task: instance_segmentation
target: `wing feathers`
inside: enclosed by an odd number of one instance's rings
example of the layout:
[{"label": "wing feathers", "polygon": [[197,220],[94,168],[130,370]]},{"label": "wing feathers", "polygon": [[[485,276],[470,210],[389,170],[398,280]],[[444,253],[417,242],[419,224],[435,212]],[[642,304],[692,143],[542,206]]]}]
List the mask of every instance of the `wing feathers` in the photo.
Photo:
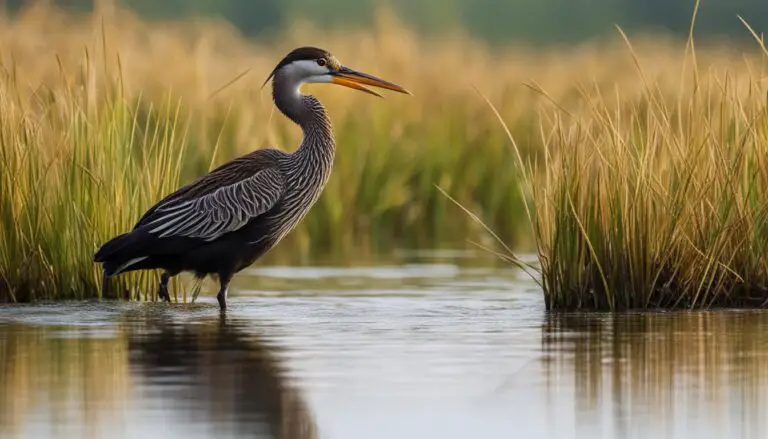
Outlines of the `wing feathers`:
[{"label": "wing feathers", "polygon": [[282,195],[283,185],[282,175],[275,167],[269,167],[256,172],[251,176],[217,188],[209,193],[200,195],[190,199],[171,199],[159,205],[149,217],[144,219],[141,228],[161,238],[173,236],[182,236],[202,239],[210,241],[226,233],[240,229],[252,219],[268,211],[278,202]]}]

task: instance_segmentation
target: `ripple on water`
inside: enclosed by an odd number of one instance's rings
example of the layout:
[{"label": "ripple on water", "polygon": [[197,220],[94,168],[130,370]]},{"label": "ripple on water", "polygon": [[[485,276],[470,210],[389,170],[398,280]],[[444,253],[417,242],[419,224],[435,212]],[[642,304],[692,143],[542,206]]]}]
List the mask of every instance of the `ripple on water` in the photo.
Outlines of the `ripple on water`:
[{"label": "ripple on water", "polygon": [[768,313],[738,312],[631,314],[546,314],[537,286],[514,269],[462,263],[470,257],[445,253],[432,262],[364,267],[257,267],[242,273],[231,293],[230,308],[223,318],[213,297],[205,296],[195,306],[106,302],[60,303],[0,307],[0,437],[255,437],[314,438],[318,429],[327,438],[607,438],[768,438],[763,410],[768,400]]}]

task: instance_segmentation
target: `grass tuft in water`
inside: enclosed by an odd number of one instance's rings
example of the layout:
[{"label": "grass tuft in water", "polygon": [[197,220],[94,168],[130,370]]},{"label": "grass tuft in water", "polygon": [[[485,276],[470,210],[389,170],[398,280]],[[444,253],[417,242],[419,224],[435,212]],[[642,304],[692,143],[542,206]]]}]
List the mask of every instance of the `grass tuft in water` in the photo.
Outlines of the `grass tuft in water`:
[{"label": "grass tuft in water", "polygon": [[543,287],[547,308],[559,310],[619,310],[656,308],[761,307],[768,303],[768,127],[766,69],[710,71],[699,65],[692,42],[684,55],[688,64],[681,72],[676,94],[667,93],[644,69],[641,60],[629,45],[629,54],[637,65],[636,77],[645,91],[637,98],[626,97],[618,87],[609,101],[601,87],[583,87],[579,91],[586,110],[577,114],[557,108],[542,112],[541,130],[545,155],[542,163],[516,162],[525,182],[539,262],[538,280]]}]

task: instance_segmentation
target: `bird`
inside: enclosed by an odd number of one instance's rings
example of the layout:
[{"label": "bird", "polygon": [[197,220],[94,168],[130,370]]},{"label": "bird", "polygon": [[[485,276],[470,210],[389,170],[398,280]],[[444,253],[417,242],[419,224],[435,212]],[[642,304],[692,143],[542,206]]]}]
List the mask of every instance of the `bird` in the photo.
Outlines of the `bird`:
[{"label": "bird", "polygon": [[221,311],[226,309],[229,283],[235,274],[254,263],[274,247],[299,224],[319,198],[332,172],[336,148],[335,136],[326,109],[316,97],[301,91],[303,84],[336,84],[383,98],[369,86],[411,95],[405,88],[374,76],[354,70],[342,64],[328,51],[316,47],[306,46],[294,49],[282,58],[263,83],[262,88],[271,81],[273,103],[282,114],[301,128],[304,137],[292,153],[270,147],[258,149],[225,163],[192,182],[167,195],[146,211],[130,231],[116,236],[100,246],[94,255],[94,262],[102,265],[104,293],[111,278],[120,274],[140,270],[162,270],[158,292],[158,298],[170,303],[168,284],[171,278],[183,272],[193,273],[199,281],[210,275],[219,281],[217,298]]}]

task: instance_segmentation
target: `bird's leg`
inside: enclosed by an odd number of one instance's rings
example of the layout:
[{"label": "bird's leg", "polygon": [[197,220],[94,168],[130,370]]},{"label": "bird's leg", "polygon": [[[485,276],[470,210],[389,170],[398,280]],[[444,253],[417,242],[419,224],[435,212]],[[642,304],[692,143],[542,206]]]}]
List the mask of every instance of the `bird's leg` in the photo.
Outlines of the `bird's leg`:
[{"label": "bird's leg", "polygon": [[158,297],[163,300],[170,303],[170,298],[168,290],[168,284],[171,276],[170,276],[169,272],[165,271],[162,275],[159,287]]},{"label": "bird's leg", "polygon": [[109,293],[109,288],[110,278],[107,274],[106,270],[103,270],[102,277],[103,275],[102,282],[102,293],[101,291],[102,298],[106,298]]},{"label": "bird's leg", "polygon": [[220,290],[217,295],[217,299],[219,303],[220,307],[222,311],[226,309],[226,299],[228,287],[231,278],[230,274],[225,276],[220,275]]}]

